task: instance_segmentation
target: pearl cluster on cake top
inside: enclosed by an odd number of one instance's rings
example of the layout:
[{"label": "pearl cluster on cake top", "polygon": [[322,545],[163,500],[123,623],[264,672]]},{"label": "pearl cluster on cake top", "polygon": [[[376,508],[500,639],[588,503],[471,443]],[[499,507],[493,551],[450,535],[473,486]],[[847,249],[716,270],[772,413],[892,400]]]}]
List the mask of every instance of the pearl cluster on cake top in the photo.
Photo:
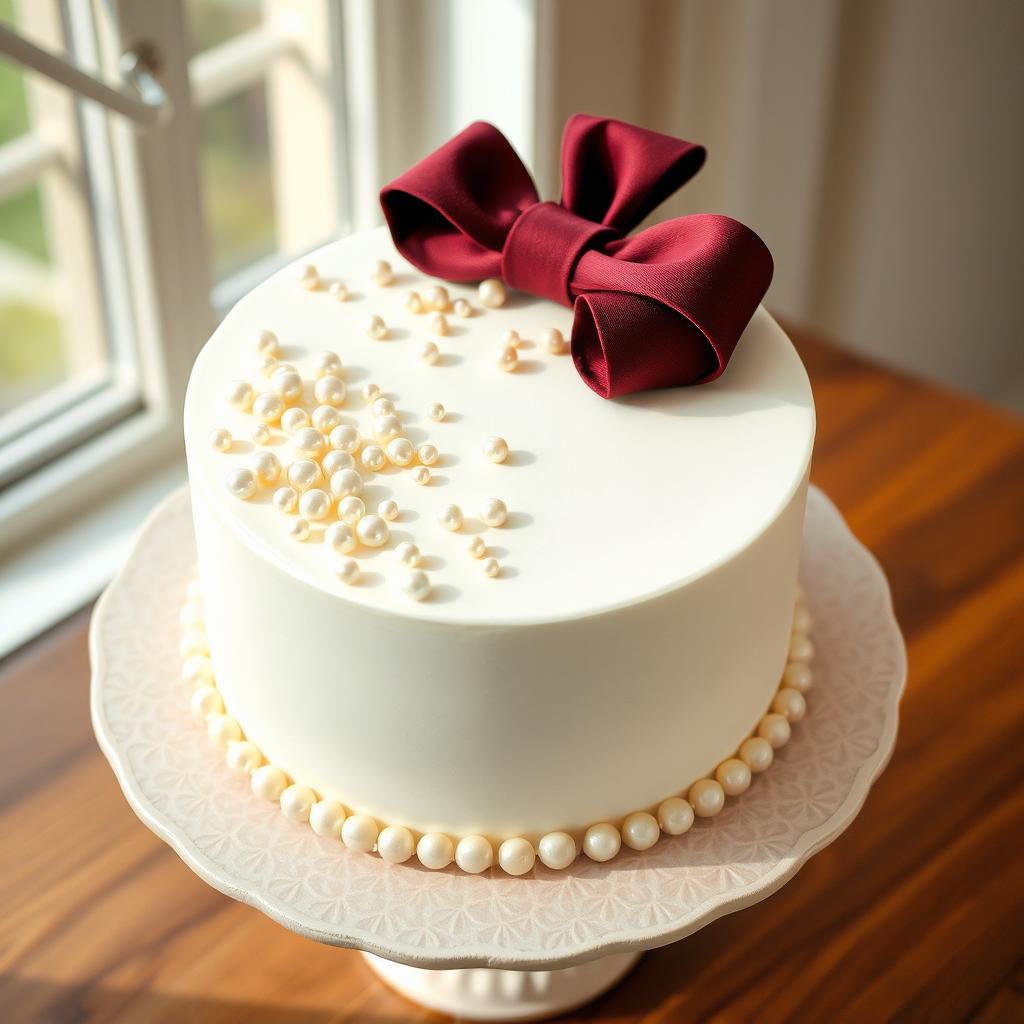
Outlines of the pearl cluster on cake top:
[{"label": "pearl cluster on cake top", "polygon": [[[268,491],[274,510],[287,517],[285,533],[298,544],[322,540],[329,553],[340,558],[334,567],[336,579],[351,587],[362,579],[358,557],[391,544],[390,527],[403,513],[393,496],[371,511],[362,499],[367,483],[386,484],[383,475],[393,470],[408,471],[414,484],[427,488],[448,480],[434,474],[443,457],[433,438],[413,444],[392,398],[373,380],[361,386],[362,416],[354,410],[343,357],[336,351],[324,351],[306,373],[284,358],[285,348],[274,331],[266,328],[257,331],[251,348],[252,372],[229,383],[224,397],[231,410],[254,420],[245,431],[259,450],[243,464],[233,465],[223,476],[228,493],[240,501],[251,501]],[[403,308],[415,317],[427,315],[429,330],[438,339],[450,334],[449,314],[464,320],[505,304],[507,295],[503,282],[493,278],[479,285],[480,312],[464,296],[453,301],[447,286],[436,284],[407,294]],[[430,598],[433,586],[423,565],[410,566],[399,557],[403,570],[395,576],[396,591],[419,602]],[[494,495],[475,498],[474,530],[500,529],[510,520],[506,499]],[[296,281],[305,292],[325,291],[345,303],[357,299],[343,282],[324,280],[315,264],[302,265]],[[468,549],[485,579],[502,576],[501,564],[478,533],[474,533]],[[467,515],[457,503],[444,502],[435,510],[438,525],[455,534],[468,525]],[[499,466],[510,459],[510,446],[502,436],[484,435],[477,455]],[[504,331],[499,365],[506,370],[516,369],[522,337],[512,329]],[[209,430],[209,447],[218,454],[231,455],[239,446],[228,427],[216,425]],[[365,334],[375,341],[409,333],[392,329],[378,313],[371,313],[364,320]],[[376,260],[367,276],[374,287],[390,288],[397,278],[387,260]],[[435,339],[421,341],[418,356],[425,366],[441,366],[445,358]],[[553,355],[565,350],[565,338],[557,328],[544,329],[538,344]],[[440,426],[450,417],[443,403],[434,400],[424,409],[428,420]],[[266,448],[286,444],[280,455]]]},{"label": "pearl cluster on cake top", "polygon": [[[709,776],[695,781],[683,794],[668,796],[655,807],[633,811],[618,822],[596,822],[575,836],[570,831],[551,831],[534,842],[522,835],[495,839],[476,834],[455,838],[443,833],[419,833],[399,823],[382,824],[368,813],[351,811],[342,803],[294,780],[278,766],[267,763],[260,749],[245,737],[241,726],[227,711],[217,686],[206,640],[201,589],[197,581],[190,582],[181,616],[182,679],[192,687],[191,706],[194,716],[204,724],[211,742],[225,751],[226,764],[234,773],[249,777],[252,791],[260,798],[277,804],[288,819],[309,825],[318,836],[341,841],[351,852],[376,853],[386,862],[399,864],[415,858],[429,870],[441,870],[453,863],[467,873],[478,874],[496,865],[509,876],[529,874],[537,860],[554,871],[568,868],[581,853],[595,862],[606,862],[617,856],[623,845],[638,852],[652,848],[663,836],[679,836],[689,831],[697,818],[711,818],[721,812],[728,798],[741,796],[752,784],[753,776],[769,769],[777,752],[789,742],[792,725],[801,721],[807,712],[805,695],[813,683],[810,663],[815,652],[809,636],[811,617],[798,588],[787,662],[771,705],[734,755],[720,762]],[[402,587],[430,586],[418,565],[420,553],[415,544],[403,543],[395,553],[407,570]],[[354,559],[341,560],[356,567]]]}]

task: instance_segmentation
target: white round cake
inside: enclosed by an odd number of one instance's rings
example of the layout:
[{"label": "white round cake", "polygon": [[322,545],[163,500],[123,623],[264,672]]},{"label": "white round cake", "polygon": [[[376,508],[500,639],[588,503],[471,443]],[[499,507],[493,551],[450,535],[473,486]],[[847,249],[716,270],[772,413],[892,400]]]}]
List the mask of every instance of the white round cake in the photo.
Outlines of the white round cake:
[{"label": "white round cake", "polygon": [[571,310],[512,292],[493,282],[481,289],[430,280],[401,260],[384,229],[330,244],[260,285],[227,316],[197,359],[186,397],[185,432],[203,608],[186,623],[186,673],[199,687],[196,707],[234,760],[265,796],[282,797],[285,811],[324,832],[344,836],[351,847],[378,848],[398,860],[412,838],[427,866],[444,866],[460,838],[480,835],[490,844],[523,839],[534,850],[553,831],[599,853],[618,842],[585,830],[597,823],[642,843],[647,814],[680,793],[700,815],[714,804],[718,790],[690,793],[757,732],[777,746],[778,689],[789,658],[810,645],[792,620],[815,413],[806,372],[785,334],[762,308],[752,319],[724,375],[712,383],[603,401],[581,381],[568,354]]}]

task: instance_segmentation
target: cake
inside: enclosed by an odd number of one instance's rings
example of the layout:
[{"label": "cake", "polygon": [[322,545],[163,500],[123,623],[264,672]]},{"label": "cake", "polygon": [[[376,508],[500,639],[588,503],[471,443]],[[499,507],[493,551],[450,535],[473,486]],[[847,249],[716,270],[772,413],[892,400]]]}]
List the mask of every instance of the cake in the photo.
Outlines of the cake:
[{"label": "cake", "polygon": [[526,874],[536,862],[564,870],[580,853],[600,861],[674,837],[743,793],[804,715],[812,649],[797,580],[814,423],[812,395],[802,363],[783,331],[762,308],[753,315],[723,376],[705,385],[648,391],[607,402],[583,385],[566,350],[573,312],[562,305],[505,289],[500,281],[457,285],[431,278],[405,262],[384,228],[335,241],[261,284],[229,313],[196,360],[187,392],[184,423],[199,575],[183,611],[183,675],[193,688],[192,706],[233,769],[250,777],[253,790],[348,854],[353,850],[434,867]]}]

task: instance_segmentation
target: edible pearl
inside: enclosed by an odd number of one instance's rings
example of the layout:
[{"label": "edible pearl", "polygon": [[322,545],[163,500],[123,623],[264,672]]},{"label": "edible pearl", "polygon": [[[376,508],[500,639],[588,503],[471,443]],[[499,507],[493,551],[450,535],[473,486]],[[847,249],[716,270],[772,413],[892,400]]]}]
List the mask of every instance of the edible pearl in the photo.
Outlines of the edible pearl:
[{"label": "edible pearl", "polygon": [[276,394],[269,392],[263,392],[256,396],[253,403],[252,410],[253,415],[266,424],[273,424],[280,419],[285,407],[281,398]]},{"label": "edible pearl", "polygon": [[505,462],[509,454],[509,450],[507,442],[502,437],[494,436],[487,439],[482,446],[483,454],[494,463],[501,463]]},{"label": "edible pearl", "polygon": [[224,707],[222,698],[218,690],[212,686],[200,686],[192,694],[190,705],[193,714],[199,721],[205,721],[209,715],[223,713]]},{"label": "edible pearl", "polygon": [[401,467],[405,467],[411,464],[416,454],[413,445],[407,438],[397,437],[389,441],[386,448],[387,457],[392,464]]},{"label": "edible pearl", "polygon": [[274,453],[267,451],[260,451],[253,458],[251,467],[259,482],[266,486],[274,484],[279,478],[281,474],[281,462]]},{"label": "edible pearl", "polygon": [[289,783],[287,775],[279,768],[269,763],[256,769],[253,773],[251,779],[251,788],[255,795],[269,802],[277,803]]},{"label": "edible pearl", "polygon": [[743,760],[736,758],[730,758],[718,765],[715,772],[715,777],[727,796],[738,796],[745,792],[751,784],[751,771],[749,767]]},{"label": "edible pearl", "polygon": [[599,823],[588,828],[583,839],[583,852],[592,860],[599,862],[607,862],[617,855],[621,847],[621,839],[619,831],[612,825],[608,823]]},{"label": "edible pearl", "polygon": [[310,537],[311,529],[309,522],[305,518],[298,517],[290,522],[287,529],[287,532],[290,538],[298,542],[304,542]]},{"label": "edible pearl", "polygon": [[373,548],[381,547],[386,544],[390,536],[390,531],[386,522],[377,515],[372,514],[361,517],[356,526],[356,533],[359,540],[363,545]]},{"label": "edible pearl", "polygon": [[417,455],[421,464],[425,466],[430,466],[435,464],[439,458],[439,453],[437,448],[433,443],[425,442],[417,447]]},{"label": "edible pearl", "polygon": [[281,512],[289,514],[293,513],[297,510],[299,498],[297,490],[289,486],[276,489],[272,498],[273,503]]},{"label": "edible pearl", "polygon": [[378,837],[377,844],[378,853],[383,860],[390,863],[403,863],[411,857],[415,849],[415,841],[410,830],[402,826],[391,825],[382,830]]},{"label": "edible pearl", "polygon": [[681,835],[688,831],[694,822],[694,814],[692,806],[685,800],[679,797],[671,797],[662,802],[658,808],[658,819],[661,829],[668,835]]},{"label": "edible pearl", "polygon": [[496,578],[500,573],[500,566],[496,558],[491,557],[484,560],[482,566],[482,570],[485,577],[490,578]]},{"label": "edible pearl", "polygon": [[295,370],[288,368],[280,368],[272,374],[270,379],[271,389],[283,400],[287,403],[293,403],[302,395],[303,383],[301,376]]},{"label": "edible pearl", "polygon": [[491,844],[485,837],[477,835],[463,837],[458,843],[455,850],[455,860],[458,867],[467,873],[478,874],[493,866],[494,854]]},{"label": "edible pearl", "polygon": [[354,559],[346,557],[340,560],[336,566],[335,573],[340,582],[350,586],[356,584],[360,577],[360,568],[358,563]]},{"label": "edible pearl", "polygon": [[375,383],[370,382],[364,385],[362,389],[362,395],[365,403],[370,404],[381,395],[381,388]]},{"label": "edible pearl", "polygon": [[395,405],[391,399],[384,397],[375,399],[371,406],[371,411],[374,416],[380,417],[395,414]]},{"label": "edible pearl", "polygon": [[439,403],[432,403],[428,408],[428,417],[435,422],[443,422],[446,416],[446,410],[443,404]]},{"label": "edible pearl", "polygon": [[254,443],[261,445],[267,444],[272,439],[272,432],[266,424],[262,423],[257,423],[253,428],[250,435]]},{"label": "edible pearl", "polygon": [[211,685],[213,681],[212,665],[209,658],[204,655],[194,655],[187,658],[184,662],[181,669],[181,679],[195,688],[201,685]]},{"label": "edible pearl", "polygon": [[508,513],[506,504],[502,500],[495,498],[491,498],[486,500],[481,507],[480,512],[480,517],[487,526],[494,527],[500,527],[506,522]]},{"label": "edible pearl", "polygon": [[201,603],[203,600],[203,594],[201,582],[196,578],[192,578],[186,585],[186,599],[191,602]]},{"label": "edible pearl", "polygon": [[438,833],[427,833],[421,837],[416,846],[416,854],[421,864],[432,870],[440,870],[448,866],[454,858],[454,846],[452,840],[446,835]]},{"label": "edible pearl", "polygon": [[312,808],[317,801],[316,794],[309,787],[297,784],[292,784],[283,791],[279,800],[281,811],[287,818],[299,822],[308,822]]},{"label": "edible pearl", "polygon": [[462,528],[464,521],[463,513],[457,504],[449,504],[441,507],[437,514],[437,519],[440,525],[445,529],[452,532],[456,532]]},{"label": "edible pearl", "polygon": [[814,648],[812,642],[806,634],[796,632],[791,635],[788,657],[790,662],[808,662],[812,660],[814,653]]},{"label": "edible pearl", "polygon": [[438,346],[432,341],[428,340],[421,345],[419,353],[420,359],[425,363],[429,365],[436,365],[440,357]]},{"label": "edible pearl", "polygon": [[254,388],[245,380],[237,380],[231,384],[226,396],[228,403],[238,411],[247,412],[251,409],[255,396]]},{"label": "edible pearl", "polygon": [[273,356],[266,356],[257,356],[254,361],[253,366],[255,372],[268,379],[278,366],[278,360]]},{"label": "edible pearl", "polygon": [[793,662],[787,665],[783,673],[782,681],[786,687],[805,693],[811,688],[813,680],[812,672],[809,666],[803,662]]},{"label": "edible pearl", "polygon": [[190,602],[183,606],[179,613],[179,621],[182,627],[186,629],[203,629],[203,608],[201,604]]},{"label": "edible pearl", "polygon": [[549,328],[542,331],[541,338],[541,343],[545,350],[552,354],[561,354],[565,349],[565,340],[561,331],[556,328]]},{"label": "edible pearl", "polygon": [[446,287],[438,285],[430,288],[427,294],[427,304],[433,310],[440,312],[445,312],[449,309],[450,303],[449,293]]},{"label": "edible pearl", "polygon": [[339,355],[333,351],[324,351],[319,357],[316,366],[315,374],[317,378],[329,375],[339,376],[344,366]]},{"label": "edible pearl", "polygon": [[207,728],[209,739],[219,747],[226,750],[229,744],[242,739],[242,731],[237,721],[231,715],[214,713],[207,716]]},{"label": "edible pearl", "polygon": [[401,564],[412,569],[416,568],[419,564],[421,558],[421,554],[420,550],[416,544],[411,542],[402,542],[396,549],[396,557]]},{"label": "edible pearl", "polygon": [[498,856],[498,862],[503,871],[512,876],[523,876],[534,868],[536,853],[531,843],[524,838],[515,837],[506,840],[499,845]]},{"label": "edible pearl", "polygon": [[387,327],[384,320],[379,315],[373,314],[367,320],[365,326],[365,330],[368,337],[375,340],[384,340],[387,336]]},{"label": "edible pearl", "polygon": [[209,655],[205,634],[202,628],[190,628],[183,631],[179,644],[179,652],[183,658],[199,655]]},{"label": "edible pearl", "polygon": [[289,434],[294,434],[299,430],[308,426],[310,422],[309,416],[305,409],[298,407],[293,407],[288,409],[282,414],[280,424],[282,429]]},{"label": "edible pearl", "polygon": [[330,513],[332,505],[332,498],[323,490],[316,487],[303,493],[299,500],[299,514],[309,520],[318,521],[325,519]]},{"label": "edible pearl", "polygon": [[507,296],[506,287],[501,279],[491,278],[481,282],[478,287],[478,295],[483,306],[490,308],[498,308],[505,304]]},{"label": "edible pearl", "polygon": [[347,389],[344,381],[331,373],[318,379],[314,386],[314,398],[320,404],[324,404],[336,407],[341,406],[345,401]]},{"label": "edible pearl", "polygon": [[477,535],[472,537],[468,545],[467,549],[472,558],[480,559],[485,555],[487,548],[482,536]]},{"label": "edible pearl", "polygon": [[346,847],[356,852],[368,853],[372,850],[378,838],[379,831],[376,821],[368,815],[362,814],[354,814],[345,819],[342,828],[341,837]]},{"label": "edible pearl", "polygon": [[660,827],[656,818],[647,812],[636,812],[626,817],[623,823],[621,831],[622,840],[625,845],[634,850],[641,851],[647,850],[657,843],[660,837]]},{"label": "edible pearl", "polygon": [[723,787],[716,779],[701,779],[694,783],[689,790],[688,799],[694,809],[694,813],[700,817],[711,817],[716,815],[724,808],[725,794]]},{"label": "edible pearl", "polygon": [[400,513],[400,508],[397,502],[393,499],[384,499],[379,504],[377,508],[377,514],[386,521],[391,522],[396,520]]},{"label": "edible pearl", "polygon": [[228,473],[226,479],[226,487],[231,495],[241,500],[248,500],[256,493],[257,485],[255,476],[250,470],[242,468],[235,468]]},{"label": "edible pearl", "polygon": [[549,868],[556,870],[561,870],[568,867],[575,861],[577,854],[576,844],[572,836],[564,832],[558,831],[544,835],[540,840],[537,847],[537,853],[542,863]]},{"label": "edible pearl", "polygon": [[269,330],[261,330],[257,336],[255,344],[255,350],[257,354],[261,355],[277,357],[280,350],[279,342],[275,333]]},{"label": "edible pearl", "polygon": [[341,421],[341,415],[334,406],[327,405],[319,405],[314,410],[311,418],[312,424],[315,428],[325,435],[329,435],[331,431],[339,425]]},{"label": "edible pearl", "polygon": [[349,297],[349,290],[346,284],[340,281],[336,281],[331,284],[329,291],[331,295],[336,301],[343,302],[347,301]]},{"label": "edible pearl", "polygon": [[757,728],[757,735],[769,742],[774,749],[779,749],[787,744],[791,736],[791,730],[789,722],[786,717],[778,713],[768,713],[760,721]]},{"label": "edible pearl", "polygon": [[346,555],[355,550],[357,546],[357,540],[351,528],[348,524],[339,521],[328,526],[324,534],[324,541],[335,553]]},{"label": "edible pearl", "polygon": [[350,525],[354,525],[365,516],[366,512],[365,504],[361,498],[354,495],[350,495],[341,499],[338,505],[338,517],[341,521]]},{"label": "edible pearl", "polygon": [[339,471],[347,469],[354,469],[355,462],[352,456],[346,452],[338,450],[331,450],[324,455],[321,461],[321,466],[325,475],[329,478]]},{"label": "edible pearl", "polygon": [[322,480],[322,472],[320,467],[314,460],[304,459],[290,463],[286,472],[287,481],[297,490],[303,492],[319,484]]},{"label": "edible pearl", "polygon": [[298,282],[300,286],[308,290],[314,290],[318,288],[320,284],[319,272],[314,264],[306,264],[300,270],[298,276]]},{"label": "edible pearl", "polygon": [[353,468],[346,468],[337,471],[331,476],[329,485],[332,494],[339,499],[344,499],[351,495],[361,494],[364,486],[362,476]]},{"label": "edible pearl", "polygon": [[391,265],[386,260],[378,260],[375,264],[371,277],[372,282],[381,287],[389,286],[393,281],[393,273]]},{"label": "edible pearl", "polygon": [[243,775],[251,775],[262,763],[262,755],[258,747],[250,741],[235,741],[229,744],[226,757],[226,761],[231,771]]},{"label": "edible pearl", "polygon": [[811,628],[812,620],[809,612],[805,606],[797,605],[794,610],[792,626],[792,631],[806,633]]},{"label": "edible pearl", "polygon": [[374,472],[379,472],[384,469],[387,464],[387,459],[384,449],[378,445],[373,444],[363,448],[360,458],[363,465],[370,470]]},{"label": "edible pearl", "polygon": [[450,330],[446,316],[442,313],[436,313],[431,319],[430,324],[430,328],[433,333],[439,336],[446,336]]},{"label": "edible pearl", "polygon": [[473,312],[471,304],[465,298],[460,298],[455,300],[453,307],[454,313],[461,318],[467,318],[471,317]]},{"label": "edible pearl", "polygon": [[802,693],[795,689],[784,687],[778,691],[773,701],[772,706],[773,711],[783,715],[790,723],[799,722],[806,714],[806,702]]},{"label": "edible pearl", "polygon": [[774,751],[771,743],[766,739],[758,736],[749,738],[742,743],[738,752],[739,757],[747,764],[753,774],[757,774],[767,770],[772,764],[774,757]]},{"label": "edible pearl", "polygon": [[346,815],[344,806],[337,801],[324,799],[314,804],[310,811],[309,822],[312,829],[318,836],[340,839]]},{"label": "edible pearl", "polygon": [[424,312],[423,300],[417,291],[412,291],[407,294],[405,302],[405,307],[408,312],[418,315]]},{"label": "edible pearl", "polygon": [[430,483],[431,477],[431,472],[426,466],[422,466],[415,469],[413,475],[414,482],[420,486],[426,486]]},{"label": "edible pearl", "polygon": [[518,353],[516,349],[511,347],[506,347],[501,352],[498,359],[498,365],[501,370],[505,372],[513,372],[517,369],[519,361]]},{"label": "edible pearl", "polygon": [[351,454],[357,451],[361,442],[361,438],[357,428],[349,425],[342,425],[335,428],[330,432],[329,439],[332,448]]},{"label": "edible pearl", "polygon": [[427,574],[418,568],[400,575],[399,588],[404,595],[415,601],[423,601],[430,595],[431,586]]},{"label": "edible pearl", "polygon": [[401,434],[402,426],[399,416],[392,414],[374,417],[373,425],[374,433],[377,439],[383,443],[389,441]]},{"label": "edible pearl", "polygon": [[232,446],[232,436],[229,430],[222,428],[216,428],[211,430],[208,436],[209,445],[215,450],[224,453],[230,450]]},{"label": "edible pearl", "polygon": [[309,458],[315,458],[321,454],[328,443],[322,433],[314,427],[305,427],[298,430],[293,436],[295,446],[299,453]]},{"label": "edible pearl", "polygon": [[511,329],[504,332],[501,339],[503,348],[518,348],[521,343],[521,338],[517,330]]}]

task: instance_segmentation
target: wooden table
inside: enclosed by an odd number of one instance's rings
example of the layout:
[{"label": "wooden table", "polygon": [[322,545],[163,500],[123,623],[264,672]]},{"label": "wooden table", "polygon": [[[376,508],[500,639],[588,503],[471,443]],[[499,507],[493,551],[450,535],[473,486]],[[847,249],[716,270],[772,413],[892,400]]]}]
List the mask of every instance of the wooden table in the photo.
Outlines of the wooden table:
[{"label": "wooden table", "polygon": [[[859,537],[877,554],[889,576],[909,648],[910,677],[895,756],[853,826],[777,894],[754,908],[721,920],[684,941],[649,954],[623,984],[572,1019],[630,1021],[834,1019],[1024,1020],[1024,814],[1024,425],[977,402],[877,368],[795,330],[813,382],[820,417],[813,478],[837,503]],[[285,1021],[293,1024],[431,1019],[380,984],[356,954],[309,943],[206,886],[135,818],[94,740],[88,717],[87,610],[0,665],[0,1021]]]}]

